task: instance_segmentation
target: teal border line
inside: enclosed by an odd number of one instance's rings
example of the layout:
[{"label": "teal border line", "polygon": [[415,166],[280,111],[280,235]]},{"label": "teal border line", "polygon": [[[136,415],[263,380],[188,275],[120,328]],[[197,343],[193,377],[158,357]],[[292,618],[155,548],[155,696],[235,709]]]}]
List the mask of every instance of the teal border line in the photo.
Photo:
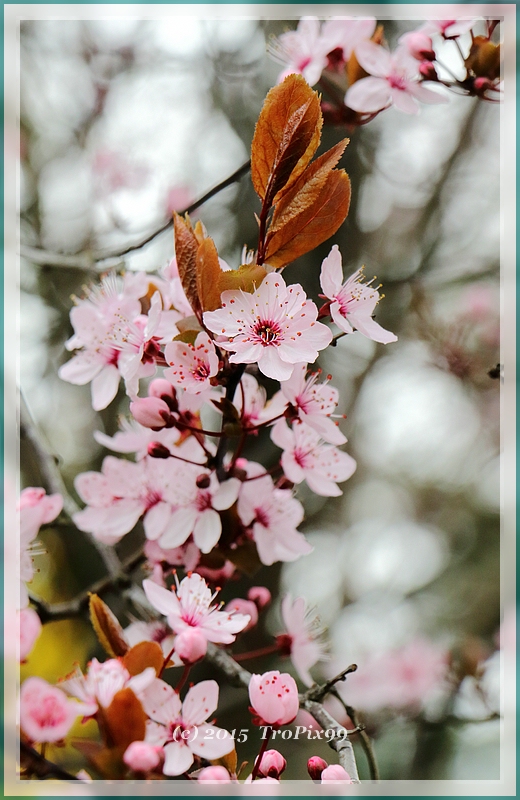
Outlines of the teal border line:
[{"label": "teal border line", "polygon": [[[2,349],[0,356],[0,409],[2,421],[5,422],[4,405],[4,356],[6,343],[4,312],[5,296],[4,292],[5,262],[4,193],[1,199],[2,219],[2,251],[0,265],[2,281],[0,290],[2,301],[0,312]],[[268,4],[256,3],[251,0],[228,0],[224,3],[209,1],[201,3],[184,2],[186,0],[152,0],[151,5],[185,5],[202,6],[243,5],[306,5],[303,0],[272,0]],[[62,5],[87,6],[122,5],[142,7],[148,3],[115,0],[108,2],[95,2],[91,0],[78,0],[72,3],[67,0],[54,0],[50,3],[39,0],[33,0],[29,3],[19,2],[8,3],[2,2],[2,8],[20,5]],[[520,342],[519,337],[520,305],[519,264],[517,260],[516,303],[516,325],[515,336],[517,348],[516,359],[516,371],[520,375]],[[520,65],[517,61],[516,70],[517,83],[516,88],[516,108],[517,142],[520,131]],[[3,509],[5,473],[4,428],[0,427],[1,465],[2,486],[0,489]],[[499,0],[490,0],[484,3],[463,0],[455,5],[467,5],[473,7],[483,5],[506,5],[514,6],[518,15],[520,3],[504,3]],[[2,661],[0,667],[0,679],[4,687],[4,618],[2,613],[0,620]],[[2,103],[2,160],[0,168],[2,180],[4,184],[4,162],[5,156],[4,138],[5,122],[4,107]],[[2,35],[2,59],[0,67],[2,82],[2,96],[5,78],[4,67],[4,12],[0,24]],[[517,642],[520,631],[520,586],[517,580],[516,595],[516,608],[517,612],[516,627]],[[520,198],[520,178],[519,149],[517,143],[516,154],[516,197]],[[520,212],[517,206],[516,223],[516,253],[520,255]],[[518,453],[520,442],[520,412],[517,403],[516,422],[516,450]],[[177,800],[191,800],[196,795],[179,795],[172,793],[168,795],[148,795],[152,797],[173,797]],[[3,797],[22,797],[31,798],[39,796],[36,792],[26,795],[4,795],[4,775],[2,769],[1,784]],[[460,796],[439,794],[416,796],[416,800],[420,797],[441,797],[445,800],[460,800]],[[336,0],[327,0],[326,5],[337,5],[343,7],[365,5],[362,3],[343,3]],[[516,687],[517,691],[516,716],[518,724],[520,700],[518,696],[519,680],[519,667],[517,663]],[[111,800],[115,797],[125,797],[124,795],[102,795],[92,792],[91,796],[104,800]],[[517,475],[517,490],[516,513],[520,520],[520,504],[518,499],[520,483],[520,475]],[[365,4],[378,8],[396,5],[396,1]],[[128,793],[126,797],[135,797],[147,796],[146,785],[143,783],[143,791],[136,793]],[[398,5],[418,5],[417,0],[398,0]],[[4,727],[0,724],[0,741],[2,754],[4,750]],[[428,0],[427,5],[448,5],[444,0]],[[517,767],[516,795],[499,795],[506,797],[519,797],[519,780]],[[479,795],[477,800],[494,800],[497,795]],[[0,698],[0,718],[4,720],[3,691]],[[66,795],[54,796],[44,794],[46,800],[61,800]],[[399,795],[373,795],[386,800],[391,800]],[[335,797],[348,796],[338,794],[328,795],[316,793],[315,797]],[[516,572],[518,577],[520,561],[520,554],[517,550],[516,561]],[[2,591],[2,609],[3,604],[4,576],[3,571],[0,580],[0,587]],[[515,35],[517,59],[519,55],[518,48],[518,20]],[[234,796],[216,795],[224,800],[234,800]],[[2,518],[2,546],[5,542],[4,522]],[[253,795],[259,798],[277,796],[273,795],[265,796]],[[520,735],[519,727],[517,723],[517,735]],[[318,0],[314,5],[319,5],[322,0]],[[297,794],[286,796],[296,798]],[[413,795],[405,795],[411,800]],[[198,793],[196,797],[204,797]],[[520,746],[518,741],[517,750]]]}]

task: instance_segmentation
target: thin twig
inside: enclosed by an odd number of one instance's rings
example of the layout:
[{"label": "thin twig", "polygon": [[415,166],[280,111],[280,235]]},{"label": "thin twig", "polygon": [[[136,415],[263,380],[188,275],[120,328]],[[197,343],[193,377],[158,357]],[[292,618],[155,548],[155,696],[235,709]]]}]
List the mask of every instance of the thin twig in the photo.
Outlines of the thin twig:
[{"label": "thin twig", "polygon": [[[380,774],[375,754],[370,737],[363,728],[360,732],[360,741],[366,756],[372,780],[378,782],[380,779]],[[342,704],[352,722],[357,728],[361,727],[359,721],[358,715],[355,709],[345,703],[335,687],[331,692]]]},{"label": "thin twig", "polygon": [[[36,264],[93,271],[104,271],[111,268],[123,266],[122,258],[130,253],[141,249],[151,242],[160,235],[173,227],[173,220],[171,219],[141,240],[122,249],[115,249],[96,250],[75,254],[51,253],[39,248],[21,245],[20,250],[21,255]],[[239,181],[250,170],[250,160],[238,168],[234,173],[207,192],[201,197],[178,213],[182,214],[188,214],[192,212],[226,188]]]},{"label": "thin twig", "polygon": [[60,780],[75,781],[81,780],[54,763],[48,760],[25,742],[21,741],[20,744],[21,766],[26,771],[30,771],[32,774],[41,779],[52,778],[56,778]]},{"label": "thin twig", "polygon": [[323,684],[312,687],[305,693],[305,698],[312,700],[321,700],[334,688],[337,683],[345,680],[347,675],[357,671],[357,664],[352,664],[330,680]]}]

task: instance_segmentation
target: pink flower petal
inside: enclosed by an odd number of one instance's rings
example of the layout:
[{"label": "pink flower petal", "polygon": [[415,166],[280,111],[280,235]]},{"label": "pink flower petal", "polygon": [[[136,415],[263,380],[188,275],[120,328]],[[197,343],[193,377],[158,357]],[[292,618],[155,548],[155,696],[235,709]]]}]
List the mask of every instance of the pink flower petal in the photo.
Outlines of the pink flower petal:
[{"label": "pink flower petal", "polygon": [[384,78],[372,77],[368,77],[357,81],[348,90],[345,97],[345,105],[356,111],[363,113],[374,113],[384,109],[390,105],[391,101],[391,94],[389,84]]},{"label": "pink flower petal", "polygon": [[194,725],[200,725],[207,720],[209,716],[213,714],[218,705],[219,689],[217,682],[213,680],[205,680],[191,687],[185,697],[182,708],[182,713],[183,719],[189,726]]}]

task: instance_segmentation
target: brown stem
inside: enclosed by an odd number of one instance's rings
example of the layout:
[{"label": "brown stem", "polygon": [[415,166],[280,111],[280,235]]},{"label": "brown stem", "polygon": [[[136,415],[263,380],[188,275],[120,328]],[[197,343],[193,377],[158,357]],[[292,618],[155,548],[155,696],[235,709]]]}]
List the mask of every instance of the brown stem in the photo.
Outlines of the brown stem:
[{"label": "brown stem", "polygon": [[234,661],[240,662],[273,654],[279,651],[278,643],[275,643],[253,651],[244,652],[246,653],[233,654]]},{"label": "brown stem", "polygon": [[334,677],[322,685],[318,685],[309,689],[304,695],[306,699],[315,700],[322,700],[333,688],[337,683],[345,680],[347,675],[357,671],[357,664],[352,664]]},{"label": "brown stem", "polygon": [[77,777],[73,775],[54,763],[48,760],[25,742],[21,740],[20,747],[21,766],[24,770],[31,773],[40,779],[53,778],[70,781],[80,781]]},{"label": "brown stem", "polygon": [[180,691],[186,682],[190,672],[191,668],[191,664],[186,664],[180,679],[175,689],[176,694],[180,694]]},{"label": "brown stem", "polygon": [[253,769],[251,778],[252,783],[258,775],[261,764],[262,759],[264,754],[266,750],[272,734],[273,729],[271,727],[267,727],[266,731],[266,735],[262,742],[260,750]]}]

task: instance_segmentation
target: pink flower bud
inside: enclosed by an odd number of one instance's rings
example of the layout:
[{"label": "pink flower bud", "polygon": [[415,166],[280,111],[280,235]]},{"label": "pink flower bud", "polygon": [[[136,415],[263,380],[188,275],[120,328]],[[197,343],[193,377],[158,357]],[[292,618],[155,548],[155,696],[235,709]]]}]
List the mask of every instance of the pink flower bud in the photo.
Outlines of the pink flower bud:
[{"label": "pink flower bud", "polygon": [[171,456],[170,450],[166,446],[159,442],[150,442],[147,449],[148,455],[154,458],[158,458],[167,459]]},{"label": "pink flower bud", "polygon": [[160,763],[161,757],[161,747],[149,743],[144,741],[134,741],[129,745],[124,754],[123,759],[124,763],[134,771],[146,772],[154,769]]},{"label": "pink flower bud", "polygon": [[309,758],[307,765],[307,769],[310,776],[312,780],[320,780],[321,776],[323,772],[328,766],[327,762],[323,759],[317,756]]},{"label": "pink flower bud", "polygon": [[184,664],[191,665],[202,659],[205,655],[207,650],[207,639],[199,628],[190,627],[178,634],[175,640],[175,651]]},{"label": "pink flower bud", "polygon": [[333,764],[324,769],[321,775],[321,783],[354,783],[346,771],[340,764]]},{"label": "pink flower bud", "polygon": [[474,81],[474,87],[477,92],[483,92],[487,90],[492,87],[493,83],[489,78],[483,77],[477,77]]},{"label": "pink flower bud", "polygon": [[173,410],[177,410],[177,405],[176,390],[170,382],[163,378],[157,378],[151,382],[148,388],[148,393],[149,397],[154,397],[162,399]]},{"label": "pink flower bud", "polygon": [[260,611],[262,609],[270,603],[271,599],[271,593],[266,587],[262,586],[254,586],[249,589],[247,597],[249,601],[253,601],[257,606]]},{"label": "pink flower bud", "polygon": [[288,724],[296,718],[299,708],[298,691],[296,683],[290,675],[276,670],[267,672],[262,675],[252,674],[249,686],[249,694],[251,705],[263,724],[278,726]]},{"label": "pink flower bud", "polygon": [[239,598],[235,598],[226,605],[224,610],[230,612],[236,612],[250,616],[250,620],[247,625],[243,630],[244,631],[250,630],[251,628],[255,627],[258,621],[258,612],[257,607],[252,601]]},{"label": "pink flower bud", "polygon": [[130,411],[138,423],[146,427],[154,429],[159,429],[165,427],[170,418],[170,410],[168,406],[162,399],[154,397],[149,397],[145,398],[140,398],[130,403]]},{"label": "pink flower bud", "polygon": [[420,61],[426,60],[431,61],[435,61],[435,54],[433,47],[432,39],[427,35],[420,31],[413,31],[403,35],[399,40],[400,44],[405,45],[410,55],[414,58]]},{"label": "pink flower bud", "polygon": [[438,80],[438,76],[434,65],[427,61],[423,61],[419,66],[419,72],[425,80],[436,81]]},{"label": "pink flower bud", "polygon": [[265,777],[275,778],[279,778],[282,772],[286,769],[287,763],[284,757],[277,750],[273,749],[265,752],[260,763],[259,774]]},{"label": "pink flower bud", "polygon": [[212,783],[216,782],[231,783],[231,778],[227,769],[222,766],[217,765],[213,766],[207,767],[201,770],[198,776],[198,782],[203,783]]},{"label": "pink flower bud", "polygon": [[40,619],[36,611],[31,608],[24,608],[19,612],[20,630],[20,661],[24,661],[28,657],[34,646],[34,645],[40,634],[42,627]]}]

